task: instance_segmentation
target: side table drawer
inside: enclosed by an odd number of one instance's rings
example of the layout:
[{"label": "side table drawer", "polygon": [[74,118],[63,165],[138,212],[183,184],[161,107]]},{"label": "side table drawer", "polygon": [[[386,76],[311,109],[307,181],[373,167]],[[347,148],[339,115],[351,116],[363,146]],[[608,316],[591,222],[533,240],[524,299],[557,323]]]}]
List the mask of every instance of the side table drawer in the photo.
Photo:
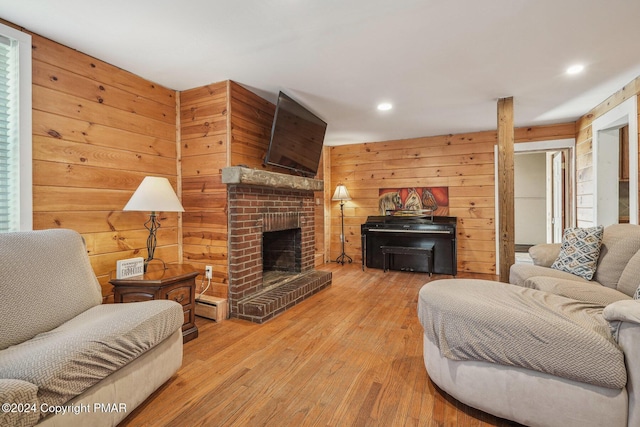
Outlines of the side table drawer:
[{"label": "side table drawer", "polygon": [[174,301],[179,303],[183,306],[184,318],[184,322],[182,328],[183,332],[189,331],[195,327],[194,300],[195,296],[193,293],[194,286],[189,283],[181,282],[161,290],[161,298]]},{"label": "side table drawer", "polygon": [[180,284],[170,288],[164,289],[161,291],[165,294],[161,298],[175,301],[185,306],[191,304],[192,296],[192,287],[189,285]]},{"label": "side table drawer", "polygon": [[114,302],[119,303],[124,303],[137,302],[148,301],[153,300],[155,296],[153,292],[148,292],[150,291],[146,289],[142,289],[131,288],[127,289],[116,289],[114,292]]}]

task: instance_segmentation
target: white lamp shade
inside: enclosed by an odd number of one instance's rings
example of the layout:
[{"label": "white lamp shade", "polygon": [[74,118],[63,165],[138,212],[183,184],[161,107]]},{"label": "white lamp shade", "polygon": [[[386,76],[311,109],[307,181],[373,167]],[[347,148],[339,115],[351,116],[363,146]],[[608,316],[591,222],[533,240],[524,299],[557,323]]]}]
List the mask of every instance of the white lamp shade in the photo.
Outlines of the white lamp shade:
[{"label": "white lamp shade", "polygon": [[345,185],[341,184],[339,184],[336,188],[336,189],[332,198],[332,200],[336,200],[345,201],[351,200],[351,198],[349,194]]},{"label": "white lamp shade", "polygon": [[124,208],[123,211],[146,211],[181,212],[185,211],[179,200],[168,179],[163,177],[158,177],[147,176],[143,180],[130,199]]}]

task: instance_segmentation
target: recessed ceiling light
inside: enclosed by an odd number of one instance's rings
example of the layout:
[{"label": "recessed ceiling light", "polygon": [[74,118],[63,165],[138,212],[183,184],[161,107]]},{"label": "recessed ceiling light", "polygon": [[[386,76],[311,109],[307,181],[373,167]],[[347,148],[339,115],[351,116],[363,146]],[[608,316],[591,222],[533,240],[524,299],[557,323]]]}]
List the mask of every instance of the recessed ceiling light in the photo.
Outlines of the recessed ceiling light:
[{"label": "recessed ceiling light", "polygon": [[392,109],[393,107],[391,103],[387,103],[386,102],[378,104],[377,109],[381,111],[387,111]]},{"label": "recessed ceiling light", "polygon": [[585,65],[577,64],[576,65],[570,66],[566,71],[567,74],[574,75],[579,73],[583,71],[585,67],[583,66]]}]

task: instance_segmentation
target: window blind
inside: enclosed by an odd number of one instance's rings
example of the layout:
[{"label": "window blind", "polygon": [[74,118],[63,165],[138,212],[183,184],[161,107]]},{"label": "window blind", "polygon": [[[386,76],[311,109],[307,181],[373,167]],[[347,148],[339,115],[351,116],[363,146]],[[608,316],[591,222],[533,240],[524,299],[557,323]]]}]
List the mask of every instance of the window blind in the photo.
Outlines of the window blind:
[{"label": "window blind", "polygon": [[0,35],[0,232],[16,231],[20,230],[20,186],[18,120],[18,66],[17,43],[7,37]]}]

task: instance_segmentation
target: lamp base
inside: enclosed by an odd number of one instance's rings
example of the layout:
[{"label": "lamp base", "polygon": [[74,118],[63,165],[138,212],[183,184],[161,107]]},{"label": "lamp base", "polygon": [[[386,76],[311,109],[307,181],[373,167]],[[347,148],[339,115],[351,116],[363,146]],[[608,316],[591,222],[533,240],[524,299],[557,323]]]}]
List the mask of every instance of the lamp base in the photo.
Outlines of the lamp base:
[{"label": "lamp base", "polygon": [[344,252],[336,258],[335,262],[344,265],[346,262],[351,263],[353,262],[352,258],[344,253]]},{"label": "lamp base", "polygon": [[[144,272],[152,271],[165,270],[167,269],[166,264],[162,259],[156,258],[150,258],[152,259],[148,259],[144,260]],[[161,268],[155,268],[151,270],[148,269],[150,265],[153,261],[157,261],[155,262],[161,263]]]},{"label": "lamp base", "polygon": [[340,237],[342,248],[342,252],[337,258],[335,262],[344,265],[347,261],[352,264],[352,258],[345,254],[345,245],[344,222],[344,200],[341,200],[340,206],[341,214],[341,233]]},{"label": "lamp base", "polygon": [[[157,239],[156,234],[161,225],[157,218],[156,212],[152,210],[149,220],[144,224],[145,228],[149,231],[149,235],[147,239],[147,248],[148,256],[145,260],[144,265],[144,271],[147,272],[148,265],[151,261],[155,259],[154,255],[157,244]],[[163,264],[164,266],[164,261],[160,260]]]}]

